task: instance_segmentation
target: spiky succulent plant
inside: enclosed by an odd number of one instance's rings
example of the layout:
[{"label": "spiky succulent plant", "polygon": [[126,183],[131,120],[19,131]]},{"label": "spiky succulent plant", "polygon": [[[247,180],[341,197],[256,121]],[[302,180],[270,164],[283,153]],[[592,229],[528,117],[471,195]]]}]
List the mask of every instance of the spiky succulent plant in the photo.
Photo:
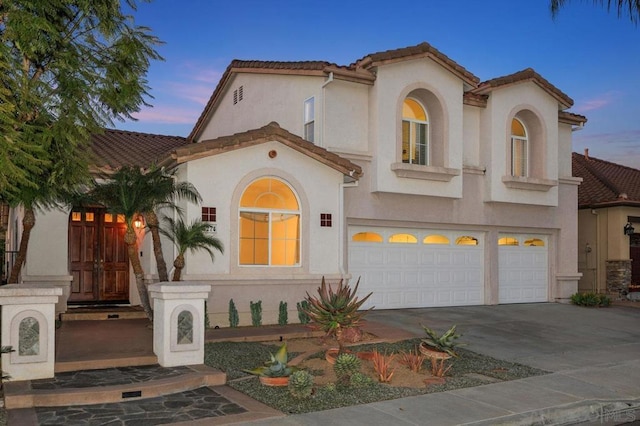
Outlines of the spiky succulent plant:
[{"label": "spiky succulent plant", "polygon": [[430,346],[439,351],[444,352],[452,356],[456,357],[458,356],[454,349],[457,346],[461,346],[462,344],[456,341],[462,336],[460,334],[456,334],[456,325],[453,325],[451,328],[441,335],[426,326],[422,325],[423,328],[427,335],[427,338],[421,340],[422,342],[429,346]]},{"label": "spiky succulent plant", "polygon": [[244,370],[245,372],[256,375],[271,377],[285,377],[290,376],[293,372],[298,371],[296,367],[287,366],[288,357],[287,352],[286,343],[283,343],[275,354],[270,354],[270,360],[264,363],[264,365],[251,370]]},{"label": "spiky succulent plant", "polygon": [[361,365],[361,361],[355,354],[351,353],[342,353],[337,356],[336,361],[334,365],[334,370],[337,377],[350,376],[354,373],[360,370]]},{"label": "spiky succulent plant", "polygon": [[358,371],[352,374],[350,378],[350,386],[357,388],[361,388],[369,386],[373,384],[374,382],[372,378],[363,373]]},{"label": "spiky succulent plant", "polygon": [[308,371],[304,370],[300,370],[293,372],[289,378],[289,383],[288,388],[290,393],[294,398],[301,399],[308,398],[312,394],[314,382],[314,378]]}]

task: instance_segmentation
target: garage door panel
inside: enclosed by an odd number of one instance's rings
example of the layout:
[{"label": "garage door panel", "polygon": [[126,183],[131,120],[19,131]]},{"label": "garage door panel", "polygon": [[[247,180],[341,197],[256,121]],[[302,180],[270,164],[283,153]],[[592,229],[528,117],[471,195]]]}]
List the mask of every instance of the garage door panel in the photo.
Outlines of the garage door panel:
[{"label": "garage door panel", "polygon": [[[370,299],[370,306],[375,305],[378,309],[391,308],[468,305],[484,303],[484,251],[482,234],[475,236],[480,242],[480,246],[455,246],[455,235],[468,235],[470,231],[429,231],[371,227],[350,227],[349,236],[359,232],[375,232],[383,236],[383,243],[375,243],[349,242],[349,272],[355,276],[359,274],[375,279],[374,283],[364,279],[360,288],[362,295],[372,291],[384,294]],[[417,237],[418,244],[389,243],[387,237],[397,233],[409,233]],[[424,244],[423,240],[426,235],[447,233],[452,245],[436,244]],[[361,250],[365,252],[371,251],[376,255],[362,254]],[[379,271],[376,275],[369,274],[372,270]]]},{"label": "garage door panel", "polygon": [[[527,303],[548,301],[548,248],[546,244],[542,246],[527,246],[523,245],[513,246],[499,246],[499,303]],[[512,235],[508,235],[521,243],[531,238],[530,235]],[[536,236],[543,241],[547,241],[547,236]]]}]

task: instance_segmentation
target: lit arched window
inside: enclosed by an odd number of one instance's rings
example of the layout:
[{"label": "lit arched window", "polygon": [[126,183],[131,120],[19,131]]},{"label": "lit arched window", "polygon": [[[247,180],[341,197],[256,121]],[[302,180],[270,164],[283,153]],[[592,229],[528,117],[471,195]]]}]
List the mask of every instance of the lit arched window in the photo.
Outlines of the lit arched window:
[{"label": "lit arched window", "polygon": [[251,183],[245,190],[240,200],[239,217],[239,265],[256,265],[297,266],[300,261],[300,214],[298,198],[291,188],[284,182],[275,178],[261,178]]},{"label": "lit arched window", "polygon": [[498,245],[517,246],[519,245],[519,241],[516,238],[512,237],[503,237],[498,239]]},{"label": "lit arched window", "polygon": [[526,128],[523,123],[523,122],[516,118],[513,118],[511,126],[511,176],[517,176],[524,177],[528,176],[528,137]]},{"label": "lit arched window", "polygon": [[446,237],[442,235],[438,235],[434,234],[435,235],[430,235],[425,237],[423,240],[423,244],[443,244],[445,245],[450,243],[449,239]]},{"label": "lit arched window", "polygon": [[477,245],[479,244],[478,239],[470,236],[462,236],[456,239],[456,245]]},{"label": "lit arched window", "polygon": [[414,235],[403,233],[399,234],[395,234],[389,237],[389,242],[392,243],[406,243],[415,244],[417,243],[417,239]]},{"label": "lit arched window", "polygon": [[383,242],[383,238],[380,234],[372,232],[361,232],[354,234],[352,237],[352,241],[357,242],[370,242],[379,243]]},{"label": "lit arched window", "polygon": [[526,240],[525,239],[524,246],[545,246],[545,244],[543,240],[537,238],[534,238]]},{"label": "lit arched window", "polygon": [[406,98],[403,103],[402,120],[402,162],[407,163],[423,165],[429,164],[428,151],[429,132],[428,121],[428,115],[425,108],[417,101],[411,98]]}]

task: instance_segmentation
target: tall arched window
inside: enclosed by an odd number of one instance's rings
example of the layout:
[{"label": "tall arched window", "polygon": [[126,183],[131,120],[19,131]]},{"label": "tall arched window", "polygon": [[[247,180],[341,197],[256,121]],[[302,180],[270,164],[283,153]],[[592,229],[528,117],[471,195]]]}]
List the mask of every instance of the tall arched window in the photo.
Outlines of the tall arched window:
[{"label": "tall arched window", "polygon": [[524,177],[528,176],[528,164],[529,160],[528,151],[528,138],[527,131],[523,123],[518,118],[513,118],[511,126],[511,176],[517,176]]},{"label": "tall arched window", "polygon": [[426,109],[416,100],[412,98],[406,98],[403,103],[402,122],[402,162],[414,164],[425,165],[429,165],[428,150],[429,137],[428,116]]},{"label": "tall arched window", "polygon": [[284,182],[275,178],[268,177],[259,179],[253,182],[245,189],[241,198],[239,212],[239,265],[286,266],[297,266],[300,262],[300,214],[298,198],[291,188]]}]

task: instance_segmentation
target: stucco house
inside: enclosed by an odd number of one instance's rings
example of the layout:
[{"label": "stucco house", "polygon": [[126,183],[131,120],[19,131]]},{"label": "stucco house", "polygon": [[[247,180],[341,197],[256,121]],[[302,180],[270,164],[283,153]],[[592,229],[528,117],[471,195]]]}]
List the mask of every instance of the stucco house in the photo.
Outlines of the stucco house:
[{"label": "stucco house", "polygon": [[[324,62],[233,61],[227,68],[188,138],[109,130],[93,138],[97,168],[107,169],[129,164],[144,166],[154,163],[178,170],[178,178],[194,183],[204,198],[202,205],[183,205],[187,221],[198,217],[213,224],[226,249],[212,264],[206,254],[188,255],[183,280],[211,283],[208,307],[212,325],[226,326],[229,299],[233,298],[244,324],[249,323],[249,301],[262,300],[265,323],[276,321],[279,301],[287,301],[293,319],[296,303],[316,289],[323,275],[329,280],[360,279],[360,294],[374,293],[367,303],[379,309],[563,301],[578,290],[577,195],[580,179],[571,176],[572,131],[584,125],[587,118],[567,111],[574,101],[531,68],[484,82],[426,42],[415,46],[366,55],[347,66]],[[138,303],[135,286],[118,239],[118,219],[100,210],[39,212],[22,281],[69,286],[69,303]],[[149,237],[144,237],[140,253],[149,281],[157,280]],[[19,211],[14,211],[9,223],[19,231]],[[173,259],[172,247],[167,242],[165,259]],[[8,247],[17,247],[17,236]]]},{"label": "stucco house", "polygon": [[626,295],[631,284],[640,286],[640,170],[591,157],[586,149],[584,154],[573,153],[573,175],[583,179],[578,194],[578,234],[578,268],[582,275],[579,284],[579,291],[584,292],[607,293],[616,298]]}]

